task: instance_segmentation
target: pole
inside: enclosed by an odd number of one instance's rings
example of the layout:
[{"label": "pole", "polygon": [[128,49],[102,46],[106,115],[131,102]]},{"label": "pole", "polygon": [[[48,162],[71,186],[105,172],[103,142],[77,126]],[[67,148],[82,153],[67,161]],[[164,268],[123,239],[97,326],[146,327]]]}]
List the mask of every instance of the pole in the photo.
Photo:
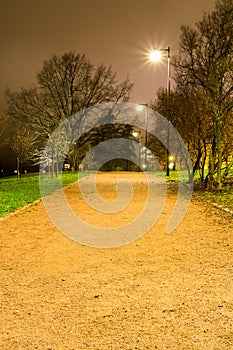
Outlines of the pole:
[{"label": "pole", "polygon": [[146,108],[145,121],[145,146],[143,147],[143,151],[145,148],[144,155],[144,164],[142,165],[144,170],[146,170],[147,166],[147,154],[148,138],[148,103],[139,103],[137,109],[140,110],[145,110],[143,109],[145,108],[141,109],[142,106]]},{"label": "pole", "polygon": [[166,161],[166,166],[167,164],[166,170],[166,174],[169,178],[170,175],[169,162],[170,151],[169,153],[170,143],[170,45],[167,50],[168,54],[168,67],[167,84],[167,113],[168,123],[167,140],[167,144]]},{"label": "pole", "polygon": [[145,130],[146,128],[145,135],[145,148],[146,146],[145,153],[145,171],[147,168],[147,154],[148,138],[148,105],[146,102],[145,106],[146,110],[146,121]]}]

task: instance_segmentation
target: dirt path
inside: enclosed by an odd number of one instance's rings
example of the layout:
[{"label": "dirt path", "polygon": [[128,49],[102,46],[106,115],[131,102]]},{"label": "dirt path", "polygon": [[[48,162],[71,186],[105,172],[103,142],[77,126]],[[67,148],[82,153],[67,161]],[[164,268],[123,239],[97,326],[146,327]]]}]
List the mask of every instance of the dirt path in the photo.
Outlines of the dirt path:
[{"label": "dirt path", "polygon": [[[32,206],[15,215],[0,221],[1,245],[1,321],[0,350],[30,349],[75,350],[93,349],[104,350],[132,349],[227,350],[233,349],[233,226],[232,217],[209,205],[195,199],[191,203],[184,219],[177,229],[171,234],[165,234],[165,228],[176,198],[175,194],[169,192],[164,209],[158,221],[147,234],[130,244],[116,248],[106,249],[99,249],[83,246],[70,240],[55,228],[48,217],[42,203]],[[67,186],[66,193],[71,206],[84,218],[97,225],[110,226],[114,223],[126,223],[141,210],[145,199],[145,182],[142,174],[134,174],[135,199],[127,209],[114,217],[110,214],[99,214],[89,210],[82,201],[77,191],[77,184]],[[106,199],[113,200],[116,196],[113,182],[123,175],[110,176],[103,174],[98,177],[99,187]]]}]

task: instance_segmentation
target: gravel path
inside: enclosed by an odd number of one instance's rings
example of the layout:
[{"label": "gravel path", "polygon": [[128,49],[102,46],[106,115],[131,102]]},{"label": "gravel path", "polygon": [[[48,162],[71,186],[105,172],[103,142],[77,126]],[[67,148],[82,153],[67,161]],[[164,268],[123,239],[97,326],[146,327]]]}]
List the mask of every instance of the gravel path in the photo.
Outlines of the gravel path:
[{"label": "gravel path", "polygon": [[[157,222],[150,231],[134,242],[121,247],[105,249],[93,248],[81,245],[67,238],[52,224],[41,202],[0,221],[1,249],[1,321],[0,350],[32,349],[47,350],[81,350],[92,349],[105,350],[132,349],[227,350],[233,349],[233,224],[231,216],[196,198],[192,200],[185,218],[174,232],[168,235],[164,232],[176,199],[175,192],[169,190],[163,211]],[[127,224],[141,212],[146,199],[146,184],[143,174],[130,174],[135,190],[132,202],[125,210],[115,214],[101,213],[89,208],[83,201],[77,189],[77,184],[69,185],[66,189],[67,199],[74,210],[84,219],[97,226],[113,227],[114,225]],[[98,186],[104,198],[111,201],[116,198],[115,182],[122,178],[123,174],[99,174],[98,179]]]}]

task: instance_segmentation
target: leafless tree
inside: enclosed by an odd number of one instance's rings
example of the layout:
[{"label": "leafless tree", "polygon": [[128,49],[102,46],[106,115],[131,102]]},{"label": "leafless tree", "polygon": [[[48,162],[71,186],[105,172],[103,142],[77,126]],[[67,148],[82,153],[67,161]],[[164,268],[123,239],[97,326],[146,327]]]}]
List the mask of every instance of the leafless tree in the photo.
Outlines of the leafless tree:
[{"label": "leafless tree", "polygon": [[[211,145],[213,130],[213,119],[211,115],[211,110],[209,106],[208,101],[202,91],[194,91],[191,89],[185,89],[179,90],[176,88],[171,92],[170,101],[170,121],[179,133],[183,140],[189,152],[193,165],[193,172],[189,175],[194,176],[195,171],[200,170],[202,179],[204,181],[204,170],[207,158],[207,153]],[[152,108],[158,111],[163,115],[166,113],[167,105],[167,93],[165,89],[160,89],[157,94],[155,101]],[[177,166],[181,167],[180,161],[181,163],[182,154],[179,159],[175,159]],[[163,148],[160,147],[161,156],[164,158],[165,153]],[[179,147],[180,151],[183,148]],[[158,154],[158,149],[155,150]]]},{"label": "leafless tree", "polygon": [[209,154],[210,165],[209,166],[209,179],[210,187],[213,188],[213,174],[215,170],[215,160],[217,165],[216,169],[217,173],[217,189],[221,190],[222,152],[222,125],[226,117],[233,108],[233,0],[217,0],[215,10],[210,13],[204,13],[202,19],[197,23],[195,29],[188,26],[182,26],[181,30],[182,32],[180,44],[180,56],[175,60],[176,72],[176,81],[178,85],[183,86],[188,84],[196,87],[201,88],[211,102],[211,106],[214,117],[214,133],[212,143],[212,147]]},{"label": "leafless tree", "polygon": [[[37,75],[37,86],[27,89],[22,88],[20,92],[15,92],[8,90],[6,92],[9,114],[28,123],[33,130],[39,135],[47,139],[58,125],[67,118],[77,112],[93,105],[108,102],[127,101],[133,86],[130,82],[128,78],[119,84],[115,75],[110,67],[106,68],[103,64],[97,67],[90,63],[85,55],[70,52],[60,56],[55,55],[45,61],[41,70]],[[79,120],[80,126],[83,120]]]},{"label": "leafless tree", "polygon": [[[128,77],[120,83],[118,83],[116,76],[111,67],[106,68],[103,64],[96,67],[89,61],[85,55],[69,52],[60,56],[55,55],[44,62],[42,68],[37,75],[37,85],[28,89],[23,88],[19,91],[13,91],[7,90],[6,94],[8,106],[8,113],[20,122],[25,124],[45,143],[51,136],[60,123],[64,121],[70,116],[76,113],[94,105],[109,102],[128,101],[133,85],[130,81]],[[80,117],[76,122],[75,129],[80,130],[86,113],[79,113]],[[85,142],[84,138],[79,146],[82,148]],[[72,124],[69,129],[72,129]]]},{"label": "leafless tree", "polygon": [[2,137],[9,124],[9,117],[6,113],[2,112],[1,114],[0,112],[0,137]]},{"label": "leafless tree", "polygon": [[7,142],[11,150],[16,154],[17,160],[17,174],[18,178],[22,178],[22,167],[23,161],[24,161],[33,157],[33,153],[36,145],[37,143],[37,138],[28,128],[24,127],[17,129],[8,139]]}]

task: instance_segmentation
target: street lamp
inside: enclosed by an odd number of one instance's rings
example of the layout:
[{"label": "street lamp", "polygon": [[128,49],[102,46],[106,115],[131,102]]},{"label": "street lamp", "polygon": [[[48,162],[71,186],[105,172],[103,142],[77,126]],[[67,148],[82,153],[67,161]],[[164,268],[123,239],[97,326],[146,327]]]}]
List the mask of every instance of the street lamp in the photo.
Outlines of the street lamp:
[{"label": "street lamp", "polygon": [[145,171],[147,168],[147,154],[148,138],[148,104],[146,103],[139,103],[136,108],[137,108],[138,111],[142,111],[144,107],[146,108],[146,112],[145,125],[145,150],[144,159],[144,163],[143,167]]},{"label": "street lamp", "polygon": [[[132,134],[135,139],[138,139],[140,145],[141,141],[141,135],[140,131],[133,131],[133,132]],[[138,153],[138,161],[139,161],[138,166],[138,170],[140,173],[140,165],[141,167],[140,160],[141,157],[140,152],[140,146],[139,144]]]},{"label": "street lamp", "polygon": [[168,123],[167,142],[166,162],[166,175],[168,176],[170,175],[169,162],[169,157],[170,137],[170,79],[171,81],[170,74],[170,46],[167,47],[169,48],[163,49],[155,49],[149,53],[149,57],[152,62],[157,62],[161,60],[163,51],[164,52],[167,52],[168,67],[167,76],[167,99],[166,106]]}]

